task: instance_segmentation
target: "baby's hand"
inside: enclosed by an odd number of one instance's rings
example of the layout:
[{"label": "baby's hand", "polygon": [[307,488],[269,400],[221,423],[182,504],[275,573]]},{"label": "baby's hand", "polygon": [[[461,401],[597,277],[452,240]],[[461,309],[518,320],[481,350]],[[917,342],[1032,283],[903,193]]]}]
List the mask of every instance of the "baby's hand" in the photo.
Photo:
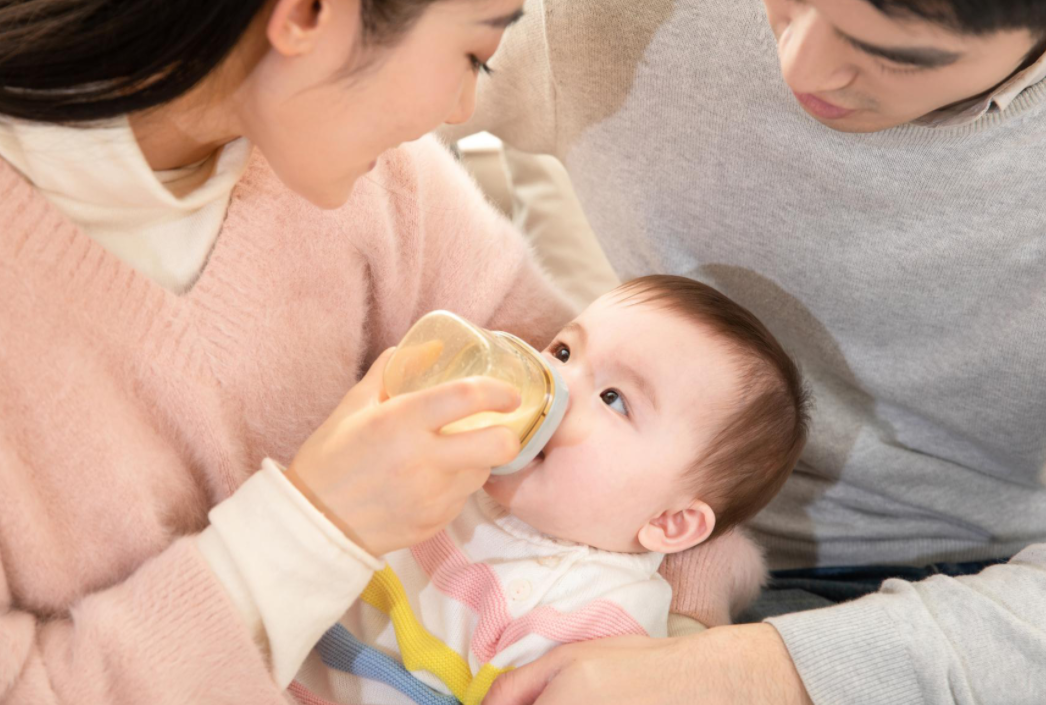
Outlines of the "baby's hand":
[{"label": "baby's hand", "polygon": [[482,411],[510,412],[520,404],[520,395],[512,386],[490,378],[474,377],[387,399],[382,383],[382,374],[392,350],[387,350],[326,420],[301,447],[286,476],[353,541],[375,556],[419,543],[435,534],[460,512],[468,496],[485,484],[491,467],[509,462],[519,451],[519,439],[508,428],[497,426],[453,435],[440,435],[441,427]]}]

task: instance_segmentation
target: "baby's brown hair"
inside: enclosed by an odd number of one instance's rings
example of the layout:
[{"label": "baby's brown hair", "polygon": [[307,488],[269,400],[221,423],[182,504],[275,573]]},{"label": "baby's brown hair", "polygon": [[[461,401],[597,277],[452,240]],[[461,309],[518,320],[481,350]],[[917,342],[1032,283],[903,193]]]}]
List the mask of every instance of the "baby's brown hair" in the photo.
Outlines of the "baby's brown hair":
[{"label": "baby's brown hair", "polygon": [[703,326],[738,353],[741,390],[740,403],[686,474],[685,481],[691,491],[714,510],[717,519],[711,539],[755,515],[777,494],[793,470],[805,445],[808,433],[810,400],[797,365],[770,332],[755,315],[714,288],[686,277],[654,275],[631,280],[617,289],[625,301],[658,306]]}]

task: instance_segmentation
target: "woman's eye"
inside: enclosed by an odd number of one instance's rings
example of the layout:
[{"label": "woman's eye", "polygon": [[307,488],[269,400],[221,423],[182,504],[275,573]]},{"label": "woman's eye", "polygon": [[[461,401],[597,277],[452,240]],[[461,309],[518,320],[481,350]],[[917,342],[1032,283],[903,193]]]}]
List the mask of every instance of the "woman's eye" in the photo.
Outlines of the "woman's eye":
[{"label": "woman's eye", "polygon": [[478,73],[481,72],[491,75],[493,71],[487,63],[480,60],[476,55],[472,54],[469,58],[474,72]]},{"label": "woman's eye", "polygon": [[628,417],[628,410],[623,398],[617,390],[609,389],[602,392],[600,396],[603,402],[614,410],[623,415]]},{"label": "woman's eye", "polygon": [[567,363],[570,358],[570,352],[569,347],[561,343],[555,345],[552,349],[552,354],[554,358],[563,363]]}]

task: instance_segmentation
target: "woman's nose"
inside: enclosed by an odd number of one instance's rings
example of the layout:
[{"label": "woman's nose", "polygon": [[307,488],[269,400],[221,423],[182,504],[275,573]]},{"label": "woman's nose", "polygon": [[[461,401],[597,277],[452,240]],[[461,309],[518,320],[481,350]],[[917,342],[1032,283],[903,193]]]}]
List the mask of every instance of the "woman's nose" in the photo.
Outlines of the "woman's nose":
[{"label": "woman's nose", "polygon": [[856,69],[849,62],[849,53],[843,39],[838,36],[834,27],[822,19],[814,7],[807,6],[797,11],[778,41],[778,50],[783,78],[792,90],[800,94],[817,94],[839,90],[851,84],[856,76]]},{"label": "woman's nose", "polygon": [[466,122],[471,118],[475,111],[476,103],[476,94],[478,74],[474,73],[465,79],[457,104],[452,112],[444,121],[448,124],[460,124]]}]

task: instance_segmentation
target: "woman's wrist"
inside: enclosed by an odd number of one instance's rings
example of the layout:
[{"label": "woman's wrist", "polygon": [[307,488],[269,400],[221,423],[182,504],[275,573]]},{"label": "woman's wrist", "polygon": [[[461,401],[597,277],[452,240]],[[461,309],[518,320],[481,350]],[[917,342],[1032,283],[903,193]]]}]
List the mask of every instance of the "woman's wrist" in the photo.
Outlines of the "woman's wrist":
[{"label": "woman's wrist", "polygon": [[314,507],[349,540],[372,555],[375,555],[351,527],[339,516],[323,503],[319,497],[297,472],[293,463],[284,472],[284,476],[293,487]]}]

